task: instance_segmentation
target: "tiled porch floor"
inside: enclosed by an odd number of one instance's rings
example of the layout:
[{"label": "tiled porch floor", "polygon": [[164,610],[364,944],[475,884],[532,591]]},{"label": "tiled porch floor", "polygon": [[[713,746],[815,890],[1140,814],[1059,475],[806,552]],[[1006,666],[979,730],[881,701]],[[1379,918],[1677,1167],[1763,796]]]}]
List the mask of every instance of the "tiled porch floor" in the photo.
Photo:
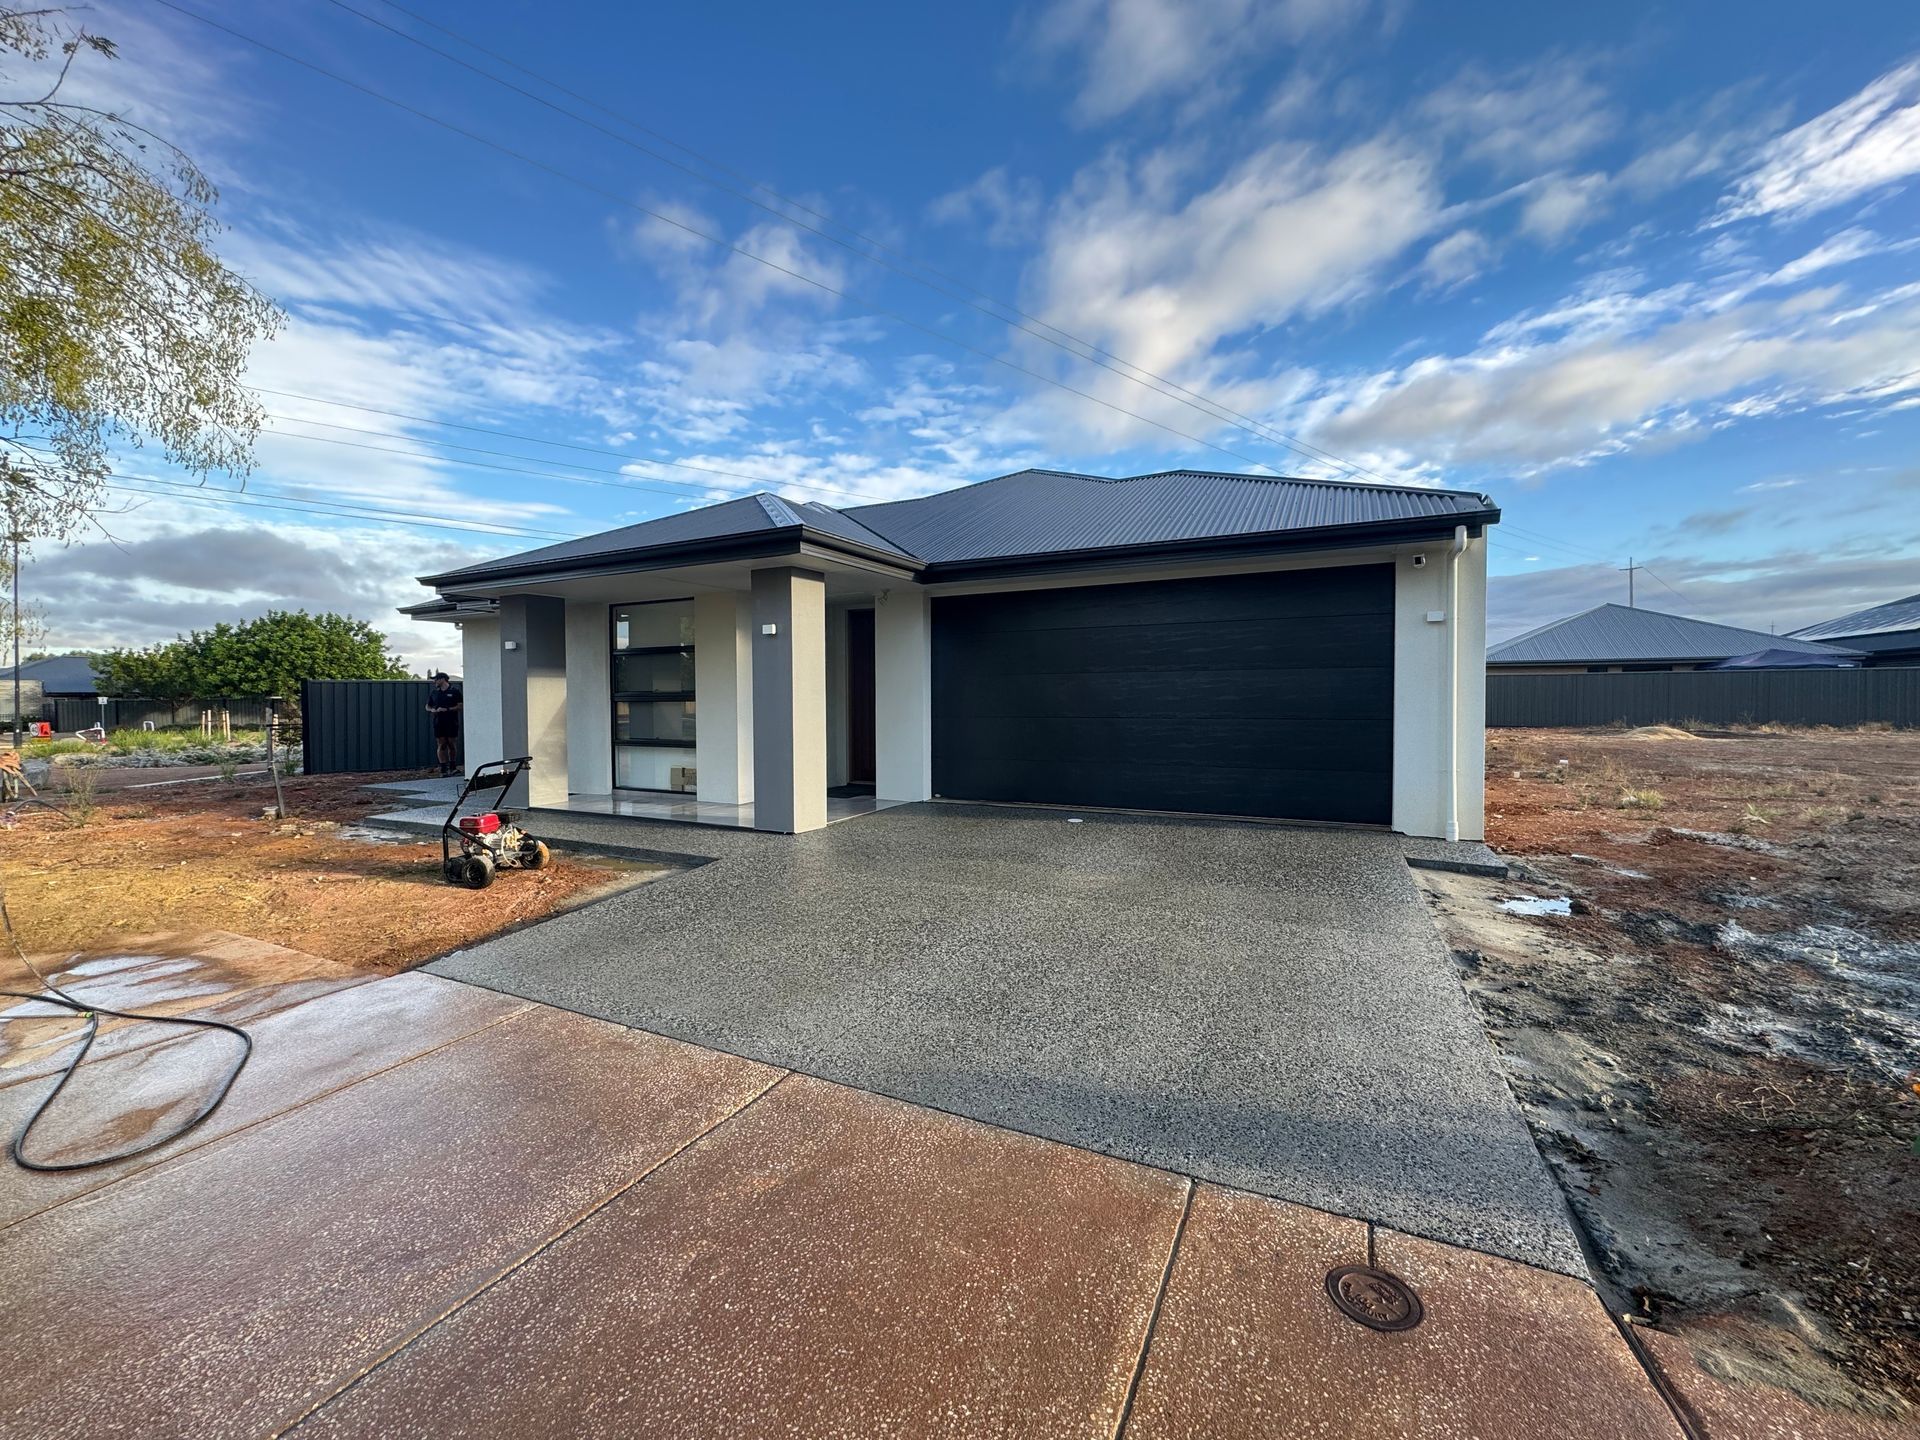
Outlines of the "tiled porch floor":
[{"label": "tiled porch floor", "polygon": [[[534,807],[540,813],[572,813],[742,829],[754,828],[754,805],[727,805],[701,801],[693,796],[657,792],[625,791],[609,794],[570,794],[565,804]],[[451,805],[463,785],[462,776],[373,783],[365,788],[410,797],[422,807]],[[829,825],[893,807],[904,802],[879,800],[870,795],[855,796],[828,794],[827,817]],[[498,792],[487,791],[471,797],[466,810],[484,810],[498,799]]]},{"label": "tiled porch floor", "polygon": [[[728,805],[700,801],[694,798],[641,792],[627,792],[618,794],[570,795],[564,805],[537,807],[542,810],[749,829],[754,828],[754,805]],[[889,808],[901,802],[879,800],[871,796],[841,797],[830,795],[827,800],[827,821],[831,824]]]}]

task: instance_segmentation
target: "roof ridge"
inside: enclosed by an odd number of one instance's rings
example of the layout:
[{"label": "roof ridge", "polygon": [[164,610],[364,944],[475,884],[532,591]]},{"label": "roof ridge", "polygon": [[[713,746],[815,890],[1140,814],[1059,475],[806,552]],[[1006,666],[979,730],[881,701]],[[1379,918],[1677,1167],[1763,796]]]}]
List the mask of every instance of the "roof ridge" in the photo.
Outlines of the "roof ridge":
[{"label": "roof ridge", "polygon": [[1606,608],[1612,602],[1604,602],[1586,610],[1545,622],[1517,635],[1488,647],[1489,655],[1501,649],[1518,644]]},{"label": "roof ridge", "polygon": [[1483,491],[1385,481],[1350,480],[1329,477],[1282,475],[1261,475],[1182,468],[1177,468],[1117,478],[1115,483],[1180,475],[1190,475],[1208,478],[1274,483],[1332,486],[1351,489],[1392,491],[1414,494],[1470,496],[1491,504],[1490,497]]},{"label": "roof ridge", "polygon": [[799,526],[805,523],[801,518],[783,498],[771,492],[756,492],[751,498],[759,502],[760,507],[772,522],[780,527]]},{"label": "roof ridge", "polygon": [[802,502],[802,507],[823,510],[845,521],[871,537],[883,546],[897,551],[901,554],[918,559],[909,548],[892,539],[852,514],[848,510],[816,501]]}]

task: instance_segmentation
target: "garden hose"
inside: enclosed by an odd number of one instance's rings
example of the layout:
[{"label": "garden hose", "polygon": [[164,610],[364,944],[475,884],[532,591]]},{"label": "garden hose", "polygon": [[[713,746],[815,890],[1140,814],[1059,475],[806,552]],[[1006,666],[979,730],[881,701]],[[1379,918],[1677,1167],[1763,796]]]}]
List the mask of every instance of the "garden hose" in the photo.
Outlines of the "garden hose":
[{"label": "garden hose", "polygon": [[[252,1038],[243,1028],[220,1020],[128,1012],[83,1003],[54,984],[28,960],[14,932],[4,895],[0,892],[0,920],[13,953],[43,987],[45,994],[0,989],[0,995],[59,1007],[84,1017],[87,1023],[80,1044],[47,1094],[37,1103],[10,1142],[10,1157],[24,1169],[42,1172],[76,1171],[116,1163],[162,1147],[197,1128],[223,1103],[252,1053]],[[71,1080],[94,1045],[102,1015],[136,1021],[222,1031],[241,1041],[241,1051],[210,1096],[185,1122],[155,1138],[108,1155],[70,1162],[46,1162],[30,1159],[26,1153],[27,1141],[38,1122]]]}]

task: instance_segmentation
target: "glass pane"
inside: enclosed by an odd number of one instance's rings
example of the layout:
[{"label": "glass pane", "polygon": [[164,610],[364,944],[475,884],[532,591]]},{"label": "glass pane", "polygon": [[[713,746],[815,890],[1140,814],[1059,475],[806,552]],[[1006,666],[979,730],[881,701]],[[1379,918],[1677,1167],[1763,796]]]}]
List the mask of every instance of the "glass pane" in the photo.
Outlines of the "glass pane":
[{"label": "glass pane", "polygon": [[659,740],[692,742],[695,738],[695,706],[693,701],[649,702],[616,701],[614,712],[614,737],[616,741],[640,741]]},{"label": "glass pane", "polygon": [[613,657],[612,690],[616,693],[689,693],[695,689],[693,656],[689,654],[666,653],[650,655],[625,655]]},{"label": "glass pane", "polygon": [[652,749],[624,746],[614,750],[615,785],[620,788],[695,791],[694,752],[677,749]]},{"label": "glass pane", "polygon": [[693,606],[688,599],[616,607],[614,614],[614,649],[688,645],[693,645]]}]

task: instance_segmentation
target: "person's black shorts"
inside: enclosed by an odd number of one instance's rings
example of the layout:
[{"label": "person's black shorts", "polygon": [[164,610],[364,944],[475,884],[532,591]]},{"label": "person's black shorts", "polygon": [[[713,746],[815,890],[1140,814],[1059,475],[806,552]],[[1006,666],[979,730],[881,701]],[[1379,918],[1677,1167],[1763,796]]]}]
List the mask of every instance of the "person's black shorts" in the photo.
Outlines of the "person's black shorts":
[{"label": "person's black shorts", "polygon": [[432,718],[433,735],[436,740],[457,739],[460,733],[460,719],[457,711],[437,712]]}]

